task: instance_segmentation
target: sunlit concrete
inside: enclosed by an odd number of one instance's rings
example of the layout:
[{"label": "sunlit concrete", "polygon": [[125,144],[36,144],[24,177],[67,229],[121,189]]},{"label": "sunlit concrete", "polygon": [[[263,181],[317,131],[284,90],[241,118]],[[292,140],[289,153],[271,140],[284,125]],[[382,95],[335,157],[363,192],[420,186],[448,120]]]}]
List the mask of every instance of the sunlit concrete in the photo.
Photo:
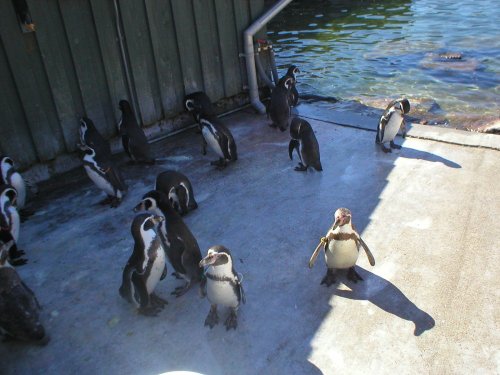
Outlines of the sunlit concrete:
[{"label": "sunlit concrete", "polygon": [[[375,132],[331,124],[335,122],[374,129],[377,111],[369,114],[341,112],[304,104],[297,109],[310,120],[319,141],[324,172],[297,173],[293,169],[298,160],[290,161],[287,154],[289,135],[269,128],[267,119],[247,108],[224,119],[238,143],[239,160],[221,172],[208,165],[217,156],[200,154],[200,135],[191,129],[154,145],[156,156],[166,158],[165,164],[147,167],[127,166],[122,154],[119,159],[131,190],[117,210],[96,205],[103,196],[79,170],[52,182],[33,203],[38,213],[22,225],[20,247],[26,250],[30,263],[17,269],[43,305],[43,318],[52,340],[45,348],[16,343],[0,343],[1,374],[65,373],[94,374],[157,374],[184,371],[206,374],[296,374],[403,373],[407,374],[496,373],[500,369],[499,326],[500,203],[499,150],[440,142],[439,130],[429,129],[430,137],[418,126],[419,137],[433,139],[406,138],[401,151],[385,155],[374,145]],[[233,251],[237,271],[243,274],[247,300],[240,310],[238,330],[227,332],[222,324],[211,330],[202,325],[210,307],[208,301],[199,297],[196,287],[178,300],[169,294],[181,282],[170,276],[160,283],[156,292],[170,302],[157,318],[141,317],[118,294],[122,271],[133,245],[130,229],[135,203],[152,187],[157,173],[170,168],[181,170],[191,179],[200,208],[184,217],[205,253],[210,245],[223,244]],[[354,285],[340,273],[338,284],[328,288],[319,284],[327,268],[321,255],[311,271],[306,267],[311,253],[332,222],[333,213],[337,207],[350,207],[355,225],[377,260],[372,268],[362,252],[357,269],[365,281]],[[500,142],[500,138],[488,138],[488,142]],[[456,136],[467,139],[467,132]]]}]

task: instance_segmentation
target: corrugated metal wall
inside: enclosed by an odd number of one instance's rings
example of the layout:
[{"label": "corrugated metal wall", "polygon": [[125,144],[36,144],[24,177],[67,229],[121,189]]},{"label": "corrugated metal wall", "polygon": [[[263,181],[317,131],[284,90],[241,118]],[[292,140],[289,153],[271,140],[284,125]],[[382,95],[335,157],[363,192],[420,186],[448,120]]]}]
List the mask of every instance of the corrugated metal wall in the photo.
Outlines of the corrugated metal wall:
[{"label": "corrugated metal wall", "polygon": [[203,89],[214,101],[241,93],[246,82],[244,60],[238,56],[242,51],[242,31],[264,11],[264,0],[118,0],[127,59],[122,58],[116,24],[114,0],[27,0],[37,32],[23,33],[10,0],[0,0],[0,152],[11,156],[21,168],[53,159],[59,155],[75,151],[78,134],[78,119],[84,115],[90,117],[104,136],[110,138],[117,135],[116,124],[119,118],[118,101],[124,98],[131,100],[124,63],[128,64],[132,91],[137,97],[137,110],[143,124],[148,125],[183,111],[182,99],[184,94]]}]

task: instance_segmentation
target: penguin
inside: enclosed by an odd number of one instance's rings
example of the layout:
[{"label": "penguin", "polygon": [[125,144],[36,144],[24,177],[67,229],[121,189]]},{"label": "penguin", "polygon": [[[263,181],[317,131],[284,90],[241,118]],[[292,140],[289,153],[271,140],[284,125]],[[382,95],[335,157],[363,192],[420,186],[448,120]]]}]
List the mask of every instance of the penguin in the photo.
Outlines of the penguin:
[{"label": "penguin", "polygon": [[211,165],[217,166],[219,169],[226,168],[228,161],[236,161],[238,157],[237,154],[237,149],[235,141],[229,129],[215,117],[209,119],[201,116],[200,123],[203,139],[202,150],[202,154],[206,156],[206,146],[209,145],[214,152],[219,156],[219,160],[211,162]]},{"label": "penguin", "polygon": [[306,121],[300,118],[294,118],[291,123],[290,128],[290,134],[291,138],[289,145],[289,156],[292,161],[293,159],[293,151],[295,148],[299,157],[300,161],[297,167],[295,167],[295,171],[307,171],[308,167],[312,167],[318,171],[322,171],[322,167],[320,157],[319,146],[313,130],[310,124]]},{"label": "penguin", "polygon": [[17,207],[20,210],[24,208],[26,200],[26,184],[23,178],[20,174],[14,167],[14,161],[9,157],[5,156],[1,158],[0,165],[1,176],[3,184],[12,186],[16,191],[17,197],[16,201]]},{"label": "penguin", "polygon": [[8,230],[11,234],[14,241],[17,242],[19,238],[20,221],[20,217],[16,207],[17,193],[15,189],[9,185],[2,185],[0,188],[0,221],[2,230]]},{"label": "penguin", "polygon": [[199,124],[201,116],[205,118],[211,118],[216,116],[215,110],[210,99],[207,94],[201,91],[197,91],[188,95],[184,98],[184,102],[186,110],[192,114],[195,121]]},{"label": "penguin", "polygon": [[119,132],[122,138],[122,143],[125,151],[130,158],[132,163],[136,163],[155,164],[155,159],[151,156],[150,149],[147,139],[144,132],[138,124],[129,102],[125,100],[121,100],[119,103],[119,107],[122,112],[122,117],[119,123]]},{"label": "penguin", "polygon": [[363,246],[371,266],[375,266],[375,260],[370,250],[355,229],[352,220],[352,215],[349,209],[345,208],[340,208],[335,212],[334,219],[334,224],[324,237],[322,237],[320,243],[312,255],[309,264],[309,268],[312,268],[322,246],[324,247],[326,264],[327,264],[327,272],[321,283],[328,287],[335,282],[335,269],[348,269],[347,278],[356,283],[363,280],[359,274],[355,271],[355,265],[359,255],[359,248]]},{"label": "penguin", "polygon": [[100,202],[100,204],[110,204],[113,208],[118,207],[123,197],[127,191],[127,187],[119,171],[112,161],[103,156],[97,155],[93,147],[87,145],[81,147],[84,152],[83,163],[84,168],[89,178],[93,181],[96,186],[105,192],[108,196],[107,198]]},{"label": "penguin", "polygon": [[267,106],[267,113],[273,122],[269,126],[273,128],[278,127],[281,131],[285,131],[288,127],[291,112],[289,100],[289,94],[294,83],[294,77],[286,77],[282,82],[281,80],[272,92],[270,101]]},{"label": "penguin", "polygon": [[395,144],[394,140],[399,130],[402,129],[402,137],[406,138],[406,126],[404,118],[404,114],[407,114],[410,110],[410,103],[406,98],[392,101],[387,107],[381,117],[377,128],[376,143],[381,145],[382,150],[386,153],[390,153],[391,149],[384,146],[384,143],[390,142],[390,148],[401,149],[401,146]]},{"label": "penguin", "polygon": [[35,31],[36,27],[32,19],[26,0],[13,0],[13,4],[17,15],[21,24],[29,31]]},{"label": "penguin", "polygon": [[155,190],[161,191],[167,195],[171,205],[180,215],[185,215],[190,211],[196,209],[198,205],[194,197],[193,189],[190,181],[185,175],[177,171],[171,170],[161,172],[157,177],[155,185]]},{"label": "penguin", "polygon": [[283,84],[284,80],[288,77],[292,77],[294,80],[293,79],[293,84],[290,90],[289,95],[289,103],[291,107],[296,107],[298,102],[299,96],[299,94],[296,88],[296,80],[297,76],[300,72],[300,70],[295,65],[291,65],[288,69],[286,74],[278,80],[278,85]]},{"label": "penguin", "polygon": [[237,273],[234,268],[234,264],[230,250],[220,244],[208,249],[207,256],[200,261],[200,267],[207,267],[205,274],[206,279],[205,292],[211,304],[211,307],[205,321],[205,326],[214,327],[218,322],[217,306],[220,305],[230,308],[230,313],[225,322],[226,329],[236,329],[237,325],[237,312],[240,304],[246,302],[245,295],[242,284],[242,276]]},{"label": "penguin", "polygon": [[203,270],[198,264],[202,258],[200,249],[197,240],[177,212],[172,207],[169,202],[167,195],[160,191],[154,190],[145,194],[142,200],[134,209],[135,212],[144,211],[150,211],[155,214],[165,218],[160,228],[161,239],[164,243],[168,260],[174,269],[174,277],[186,280],[186,284],[176,288],[172,294],[179,297],[185,294],[195,282],[202,282]]},{"label": "penguin", "polygon": [[141,213],[135,216],[131,226],[131,231],[134,241],[134,245],[133,252],[128,261],[123,271],[122,278],[122,282],[119,292],[122,298],[138,307],[138,313],[148,316],[156,316],[161,309],[167,304],[167,301],[156,295],[154,291],[159,281],[165,279],[167,272],[165,257],[165,250],[158,234],[158,227],[165,219],[161,216],[148,213]]},{"label": "penguin", "polygon": [[21,257],[26,254],[24,251],[17,248],[17,242],[19,238],[20,221],[20,217],[16,207],[17,192],[11,185],[2,185],[0,188],[0,243],[5,244],[9,243],[7,250],[11,264],[17,266],[23,265],[27,263],[27,259]]},{"label": "penguin", "polygon": [[43,345],[49,343],[49,338],[42,324],[39,316],[41,308],[39,303],[33,291],[23,282],[14,268],[9,264],[8,257],[8,248],[13,244],[9,243],[4,243],[0,245],[0,331],[4,334],[7,339],[13,339],[32,342]]},{"label": "penguin", "polygon": [[103,138],[101,134],[99,133],[92,120],[86,117],[82,117],[80,120],[80,126],[79,130],[80,140],[80,144],[77,146],[81,148],[81,147],[87,145],[91,147],[95,150],[97,155],[105,155],[106,158],[111,157],[111,148],[109,142]]}]

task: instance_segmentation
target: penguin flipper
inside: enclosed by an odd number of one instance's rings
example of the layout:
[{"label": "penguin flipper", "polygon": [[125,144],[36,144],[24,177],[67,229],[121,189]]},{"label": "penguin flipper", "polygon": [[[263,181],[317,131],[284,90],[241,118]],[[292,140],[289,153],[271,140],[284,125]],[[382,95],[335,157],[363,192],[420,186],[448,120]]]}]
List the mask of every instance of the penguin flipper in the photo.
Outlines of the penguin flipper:
[{"label": "penguin flipper", "polygon": [[106,176],[114,188],[115,188],[123,192],[127,190],[127,186],[124,181],[119,171],[114,165],[110,165],[109,167],[105,169],[105,172]]},{"label": "penguin flipper", "polygon": [[[297,149],[297,153],[299,153],[299,149],[298,151],[299,145],[299,141],[295,139],[291,139],[290,141],[288,150],[289,154],[290,160],[293,160],[293,150],[296,149]],[[300,155],[299,156],[300,158]]]},{"label": "penguin flipper", "polygon": [[145,308],[149,306],[150,304],[150,298],[148,293],[147,290],[146,284],[142,276],[137,273],[138,272],[133,272],[131,278],[131,280],[134,286],[135,290],[138,294],[139,296],[139,300],[140,308]]},{"label": "penguin flipper", "polygon": [[373,255],[366,244],[359,235],[357,237],[359,242],[365,251],[366,254],[368,259],[371,266],[375,266],[375,260]]},{"label": "penguin flipper", "polygon": [[182,274],[186,274],[186,269],[185,269],[182,261],[183,255],[185,251],[185,245],[183,241],[178,237],[172,238],[169,237],[170,246],[167,251],[167,255],[170,262],[175,271]]}]

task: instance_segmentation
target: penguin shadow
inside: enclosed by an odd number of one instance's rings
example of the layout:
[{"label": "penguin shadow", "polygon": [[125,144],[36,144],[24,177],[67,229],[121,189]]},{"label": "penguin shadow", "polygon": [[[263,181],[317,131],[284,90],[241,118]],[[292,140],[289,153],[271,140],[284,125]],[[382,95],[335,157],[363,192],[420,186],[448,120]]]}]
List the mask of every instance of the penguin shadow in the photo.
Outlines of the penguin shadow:
[{"label": "penguin shadow", "polygon": [[439,162],[450,168],[461,168],[461,165],[450,160],[429,152],[423,151],[408,147],[403,146],[397,156],[411,159],[424,160],[431,162]]},{"label": "penguin shadow", "polygon": [[424,332],[431,329],[435,326],[435,320],[426,312],[417,307],[405,294],[389,281],[356,265],[356,270],[365,281],[355,283],[346,279],[341,280],[352,290],[335,290],[335,295],[341,297],[356,300],[365,300],[370,302],[385,311],[407,321],[411,321],[415,324],[414,335],[419,336]]}]

